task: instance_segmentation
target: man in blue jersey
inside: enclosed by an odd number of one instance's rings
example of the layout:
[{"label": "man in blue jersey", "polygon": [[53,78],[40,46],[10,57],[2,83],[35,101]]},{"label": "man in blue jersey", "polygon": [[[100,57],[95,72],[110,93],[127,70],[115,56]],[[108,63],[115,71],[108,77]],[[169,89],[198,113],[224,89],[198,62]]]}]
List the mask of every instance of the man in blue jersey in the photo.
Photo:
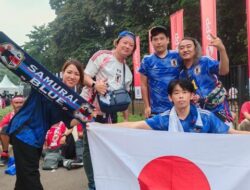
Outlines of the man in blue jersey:
[{"label": "man in blue jersey", "polygon": [[125,122],[117,124],[112,124],[112,126],[132,128],[145,129],[161,130],[175,132],[183,132],[206,133],[220,133],[243,134],[250,134],[250,132],[246,131],[239,131],[231,128],[215,116],[212,112],[198,108],[190,103],[194,95],[195,90],[193,84],[189,80],[183,79],[179,79],[170,81],[168,88],[168,92],[170,101],[172,101],[174,105],[171,109],[147,119],[145,121],[129,122]]},{"label": "man in blue jersey", "polygon": [[180,58],[177,51],[168,51],[169,39],[169,32],[165,27],[161,26],[155,26],[150,31],[151,37],[151,41],[155,51],[153,54],[145,56],[143,59],[139,70],[141,78],[141,82],[142,96],[144,102],[144,106],[145,110],[144,109],[145,117],[147,118],[153,115],[161,113],[171,108],[173,104],[168,100],[167,88],[170,81],[179,77],[180,65]]},{"label": "man in blue jersey", "polygon": [[226,51],[225,47],[222,42],[218,37],[211,35],[211,40],[210,45],[216,47],[220,54],[220,62],[210,57],[206,56],[201,56],[201,50],[199,42],[195,39],[190,37],[186,37],[182,39],[179,45],[179,51],[180,55],[183,60],[183,68],[180,74],[180,78],[186,78],[193,82],[196,92],[195,100],[201,108],[206,109],[212,112],[217,116],[223,121],[228,123],[232,121],[232,118],[228,104],[225,98],[226,92],[221,83],[218,79],[218,75],[226,75],[229,71],[229,60]]}]

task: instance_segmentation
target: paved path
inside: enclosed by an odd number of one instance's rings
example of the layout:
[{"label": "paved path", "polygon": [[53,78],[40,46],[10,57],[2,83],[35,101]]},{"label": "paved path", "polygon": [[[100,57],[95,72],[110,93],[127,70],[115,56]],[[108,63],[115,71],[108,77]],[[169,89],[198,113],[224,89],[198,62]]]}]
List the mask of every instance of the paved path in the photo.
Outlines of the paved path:
[{"label": "paved path", "polygon": [[[87,188],[87,179],[83,168],[76,169],[72,170],[68,170],[64,168],[59,168],[53,172],[49,171],[40,170],[41,176],[41,180],[44,187],[44,190],[86,190]],[[4,174],[4,171],[5,167],[0,167],[0,189],[3,190],[13,190],[16,177]]]}]

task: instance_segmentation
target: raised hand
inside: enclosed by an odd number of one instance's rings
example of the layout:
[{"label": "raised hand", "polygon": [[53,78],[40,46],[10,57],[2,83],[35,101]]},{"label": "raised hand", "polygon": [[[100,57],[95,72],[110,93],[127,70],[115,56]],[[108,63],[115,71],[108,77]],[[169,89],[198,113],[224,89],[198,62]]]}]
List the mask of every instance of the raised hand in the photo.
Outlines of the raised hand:
[{"label": "raised hand", "polygon": [[216,47],[219,51],[224,50],[225,50],[225,47],[222,41],[219,37],[215,36],[214,35],[210,33],[211,39],[209,43],[210,46],[212,46]]}]

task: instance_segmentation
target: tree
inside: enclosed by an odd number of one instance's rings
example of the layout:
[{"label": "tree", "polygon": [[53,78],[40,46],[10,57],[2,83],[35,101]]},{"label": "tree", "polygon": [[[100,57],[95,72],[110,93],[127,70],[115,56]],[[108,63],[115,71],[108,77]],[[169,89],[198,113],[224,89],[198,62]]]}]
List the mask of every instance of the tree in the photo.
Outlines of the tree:
[{"label": "tree", "polygon": [[217,23],[219,37],[220,36],[221,37],[227,49],[230,61],[230,64],[242,64],[247,63],[247,49],[246,41],[247,37],[246,30],[246,17],[245,10],[246,8],[245,1],[240,1],[236,3],[232,0],[223,1],[219,0],[217,4],[217,17],[218,25]]},{"label": "tree", "polygon": [[[148,54],[148,31],[152,26],[161,25],[168,27],[170,26],[169,15],[182,8],[184,9],[184,29],[185,35],[195,37],[201,42],[200,0],[139,0],[141,1],[128,0],[50,0],[50,5],[57,15],[56,19],[47,26],[36,27],[29,36],[31,41],[25,44],[25,48],[33,55],[51,69],[58,70],[66,59],[71,58],[76,58],[86,64],[93,53],[101,49],[111,49],[113,46],[113,41],[121,30],[129,30],[140,36],[141,40],[141,54]],[[218,36],[221,37],[227,49],[232,64],[243,64],[246,60],[246,35],[245,16],[245,2],[237,2],[237,4],[232,0],[225,1],[217,0],[217,20]]]},{"label": "tree", "polygon": [[41,25],[43,26],[34,26],[34,30],[29,34],[27,36],[29,37],[30,41],[25,43],[24,48],[25,52],[26,51],[39,62],[49,69],[49,70],[54,71],[54,66],[55,66],[51,60],[55,56],[51,50],[52,45],[51,42],[50,28],[45,25]]}]

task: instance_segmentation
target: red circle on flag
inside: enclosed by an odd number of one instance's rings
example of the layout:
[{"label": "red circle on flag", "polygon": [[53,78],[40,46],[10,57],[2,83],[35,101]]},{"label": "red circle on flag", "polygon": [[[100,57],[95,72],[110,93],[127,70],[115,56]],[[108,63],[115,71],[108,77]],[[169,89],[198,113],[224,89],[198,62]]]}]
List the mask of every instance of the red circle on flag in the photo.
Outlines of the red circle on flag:
[{"label": "red circle on flag", "polygon": [[145,166],[140,173],[138,178],[140,186],[140,190],[202,190],[211,190],[209,183],[206,177],[202,171],[197,165],[190,161],[184,158],[176,156],[165,156],[154,159],[147,164]]}]

